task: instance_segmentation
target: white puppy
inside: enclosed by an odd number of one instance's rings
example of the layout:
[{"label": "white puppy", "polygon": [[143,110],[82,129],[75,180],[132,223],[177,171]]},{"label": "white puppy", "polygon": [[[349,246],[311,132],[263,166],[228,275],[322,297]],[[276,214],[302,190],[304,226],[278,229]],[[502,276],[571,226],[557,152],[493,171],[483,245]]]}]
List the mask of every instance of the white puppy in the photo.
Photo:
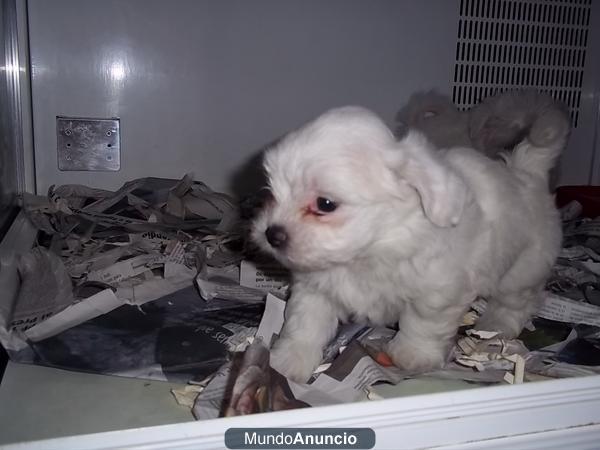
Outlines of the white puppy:
[{"label": "white puppy", "polygon": [[564,145],[565,136],[545,148],[534,147],[524,140],[505,161],[493,160],[466,147],[437,152],[421,133],[412,130],[399,142],[381,120],[369,111],[355,106],[331,110],[286,137],[266,153],[264,162],[273,198],[253,224],[253,239],[293,271],[293,284],[282,334],[273,347],[272,366],[296,381],[306,381],[321,360],[323,347],[333,338],[339,321],[353,320],[378,325],[398,324],[399,330],[387,349],[395,364],[410,371],[430,370],[444,364],[462,317],[477,295],[489,299],[488,309],[480,320],[479,328],[501,331],[508,338],[515,337],[538,306],[544,283],[559,252],[561,237],[559,218],[547,186],[547,173]]}]

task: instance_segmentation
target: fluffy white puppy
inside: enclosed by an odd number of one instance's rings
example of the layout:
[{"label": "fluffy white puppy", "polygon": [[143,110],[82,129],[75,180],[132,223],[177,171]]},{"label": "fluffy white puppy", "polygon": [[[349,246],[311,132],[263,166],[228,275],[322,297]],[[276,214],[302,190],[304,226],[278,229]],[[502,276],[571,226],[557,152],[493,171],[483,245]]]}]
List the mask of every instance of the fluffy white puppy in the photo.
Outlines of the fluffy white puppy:
[{"label": "fluffy white puppy", "polygon": [[273,347],[272,366],[296,381],[306,381],[321,360],[323,347],[333,338],[339,321],[357,321],[378,325],[398,324],[399,330],[387,349],[395,364],[412,372],[432,369],[444,365],[464,312],[478,295],[489,299],[488,309],[481,318],[478,328],[501,331],[507,338],[515,337],[538,306],[544,283],[559,252],[561,236],[560,221],[547,187],[547,174],[565,142],[559,138],[546,148],[534,147],[525,139],[505,161],[493,160],[467,147],[438,151],[418,131],[410,131],[400,142],[376,115],[358,106],[331,110],[287,136],[265,154],[265,166],[273,198],[253,223],[252,239],[293,271],[293,284],[282,334]]}]

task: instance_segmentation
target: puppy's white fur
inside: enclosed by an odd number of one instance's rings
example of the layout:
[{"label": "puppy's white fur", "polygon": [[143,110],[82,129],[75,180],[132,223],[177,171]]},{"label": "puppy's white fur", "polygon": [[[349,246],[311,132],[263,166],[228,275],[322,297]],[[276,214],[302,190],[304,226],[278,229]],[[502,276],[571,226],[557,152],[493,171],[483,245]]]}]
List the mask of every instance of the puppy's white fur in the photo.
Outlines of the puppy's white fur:
[{"label": "puppy's white fur", "polygon": [[[562,138],[543,148],[533,146],[526,140],[520,144],[506,162],[490,159],[468,147],[437,151],[420,132],[410,131],[400,142],[376,115],[359,107],[346,107],[329,111],[297,131],[290,134],[265,155],[265,167],[274,199],[253,223],[253,239],[293,271],[292,295],[287,304],[285,325],[272,353],[272,365],[291,379],[305,382],[320,362],[323,348],[336,332],[338,321],[354,320],[377,325],[399,324],[399,331],[387,349],[396,365],[411,371],[431,370],[444,364],[463,314],[477,295],[489,299],[488,309],[480,320],[479,328],[498,330],[509,338],[516,336],[539,303],[542,288],[560,248],[561,230],[558,216],[547,188],[547,172],[564,145]],[[274,225],[282,226],[287,236],[285,247],[273,248],[264,236],[267,228]],[[325,197],[339,205],[332,213],[314,215],[316,198]]]}]

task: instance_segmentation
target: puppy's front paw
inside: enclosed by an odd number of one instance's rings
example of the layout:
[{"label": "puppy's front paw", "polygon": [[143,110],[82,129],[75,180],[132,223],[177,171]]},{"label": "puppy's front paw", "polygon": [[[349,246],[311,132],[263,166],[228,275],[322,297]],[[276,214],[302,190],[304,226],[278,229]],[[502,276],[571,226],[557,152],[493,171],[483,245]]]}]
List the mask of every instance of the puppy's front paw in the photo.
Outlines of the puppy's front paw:
[{"label": "puppy's front paw", "polygon": [[489,304],[486,310],[476,323],[477,330],[495,331],[499,332],[501,337],[508,339],[514,339],[520,334],[525,324],[529,317],[525,308],[508,308]]},{"label": "puppy's front paw", "polygon": [[270,361],[271,366],[280,373],[290,379],[299,383],[304,383],[308,381],[310,377],[321,361],[322,357],[322,350],[317,347],[290,339],[279,339],[274,345],[271,352]]},{"label": "puppy's front paw", "polygon": [[423,373],[440,368],[445,364],[446,354],[444,347],[428,342],[416,343],[405,337],[397,335],[388,345],[387,351],[396,366],[411,373]]}]

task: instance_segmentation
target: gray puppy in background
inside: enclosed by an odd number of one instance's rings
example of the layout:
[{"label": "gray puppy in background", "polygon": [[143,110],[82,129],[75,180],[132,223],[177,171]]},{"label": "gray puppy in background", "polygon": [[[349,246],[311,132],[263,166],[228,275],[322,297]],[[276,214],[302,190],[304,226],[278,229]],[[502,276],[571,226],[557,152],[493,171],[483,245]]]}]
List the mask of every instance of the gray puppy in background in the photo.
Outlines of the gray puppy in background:
[{"label": "gray puppy in background", "polygon": [[569,133],[570,127],[568,112],[565,106],[548,95],[534,90],[511,90],[489,97],[467,111],[460,111],[453,103],[450,98],[435,91],[421,92],[412,95],[405,106],[401,108],[396,117],[398,123],[397,134],[402,135],[411,128],[421,131],[438,148],[446,148],[461,146],[473,148],[492,158],[502,151],[511,150],[526,137],[533,145],[544,147]]}]

